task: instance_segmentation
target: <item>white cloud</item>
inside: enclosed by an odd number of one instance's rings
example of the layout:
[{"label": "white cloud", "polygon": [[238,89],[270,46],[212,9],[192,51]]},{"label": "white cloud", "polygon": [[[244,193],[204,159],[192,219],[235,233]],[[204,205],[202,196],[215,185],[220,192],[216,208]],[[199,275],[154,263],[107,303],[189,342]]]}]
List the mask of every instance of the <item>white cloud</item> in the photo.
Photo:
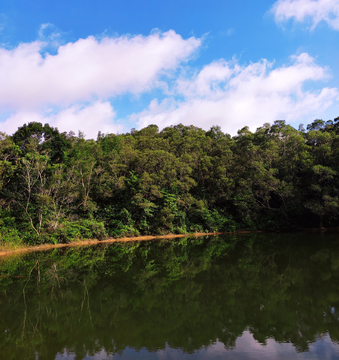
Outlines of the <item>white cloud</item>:
[{"label": "white cloud", "polygon": [[47,112],[43,114],[39,112],[31,111],[22,111],[14,114],[4,122],[1,125],[1,131],[11,134],[15,132],[20,125],[21,127],[24,123],[35,122],[39,122],[43,124],[47,123],[52,126],[57,128],[61,131],[73,131],[77,134],[79,129],[80,130],[85,133],[87,138],[96,138],[97,134],[99,130],[104,133],[114,133],[123,131],[123,126],[114,122],[116,115],[110,103],[111,102],[105,102],[98,101],[86,106],[77,104],[63,110],[55,114]]},{"label": "white cloud", "polygon": [[[90,37],[59,46],[56,55],[42,54],[47,42],[40,40],[32,43],[22,44],[11,50],[0,48],[0,112],[12,111],[12,115],[1,125],[1,130],[12,134],[20,125],[33,121],[46,122],[62,131],[84,131],[87,137],[96,137],[98,130],[105,132],[121,132],[126,130],[117,120],[112,105],[106,100],[123,93],[141,94],[157,86],[175,86],[171,90],[173,97],[159,102],[155,98],[146,110],[131,116],[130,120],[137,121],[139,128],[155,123],[162,127],[178,123],[191,124],[207,129],[214,125],[221,125],[223,130],[233,134],[243,126],[249,125],[253,130],[265,122],[271,122],[276,119],[285,119],[289,121],[303,121],[305,116],[311,116],[327,109],[338,96],[338,89],[325,87],[313,92],[304,90],[305,82],[327,79],[326,69],[320,66],[306,53],[293,57],[290,65],[277,68],[271,62],[264,60],[243,67],[235,61],[229,62],[222,60],[213,62],[191,76],[182,72],[178,79],[167,77],[184,61],[188,60],[200,45],[201,41],[193,37],[186,40],[172,30],[165,33],[154,33],[148,36],[121,37],[115,38],[105,37],[100,40]],[[59,39],[51,24],[43,24],[40,30],[40,38],[46,37],[49,43]],[[56,112],[47,112],[48,107],[52,107]]]},{"label": "white cloud", "polygon": [[40,26],[40,28],[38,32],[39,40],[44,43],[47,43],[49,48],[50,47],[53,49],[57,49],[58,47],[62,45],[63,41],[62,40],[62,34],[53,24],[49,23],[45,23]]},{"label": "white cloud", "polygon": [[[11,50],[0,48],[0,106],[16,110],[35,110],[41,106],[49,105],[68,106],[79,101],[92,101],[96,99],[104,99],[127,92],[139,94],[159,85],[159,79],[164,73],[174,69],[183,61],[188,59],[200,45],[200,40],[193,37],[186,40],[172,30],[164,33],[155,33],[145,37],[140,35],[132,37],[123,36],[116,38],[105,37],[99,40],[91,36],[59,47],[56,55],[47,54],[43,57],[41,53],[46,43],[42,41],[37,41],[30,43],[24,43]],[[40,28],[41,36],[50,25],[46,24]]]},{"label": "white cloud", "polygon": [[299,22],[302,22],[306,20],[311,20],[313,30],[321,21],[327,22],[329,26],[336,30],[339,30],[339,0],[279,0],[272,6],[272,11],[274,14],[277,22],[282,22],[292,18]]},{"label": "white cloud", "polygon": [[313,59],[308,54],[304,53],[298,56],[293,56],[291,65],[274,69],[273,64],[265,60],[243,67],[238,64],[219,61],[206,66],[192,78],[182,78],[177,81],[177,90],[180,96],[184,96],[185,101],[179,101],[174,98],[168,98],[160,103],[156,100],[152,101],[148,109],[132,116],[132,120],[137,121],[139,127],[143,127],[153,123],[163,127],[180,123],[187,125],[192,124],[207,129],[214,125],[220,125],[224,131],[234,134],[241,128],[248,125],[253,130],[267,122],[271,122],[277,119],[284,119],[289,122],[304,120],[306,116],[311,116],[327,109],[335,99],[339,99],[339,94],[336,88],[324,88],[319,91],[312,92],[303,90],[304,82],[323,80],[327,78],[326,69],[315,64]]}]

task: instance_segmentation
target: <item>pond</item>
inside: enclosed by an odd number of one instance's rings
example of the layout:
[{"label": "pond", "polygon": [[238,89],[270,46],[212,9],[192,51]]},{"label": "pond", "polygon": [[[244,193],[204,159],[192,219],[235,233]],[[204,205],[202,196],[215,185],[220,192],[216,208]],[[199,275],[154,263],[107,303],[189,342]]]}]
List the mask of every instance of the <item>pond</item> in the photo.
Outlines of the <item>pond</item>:
[{"label": "pond", "polygon": [[0,359],[31,359],[48,360],[59,359],[238,359],[339,359],[339,234],[304,234],[251,234],[239,236],[232,235],[127,243],[58,249],[15,256],[0,259]]}]

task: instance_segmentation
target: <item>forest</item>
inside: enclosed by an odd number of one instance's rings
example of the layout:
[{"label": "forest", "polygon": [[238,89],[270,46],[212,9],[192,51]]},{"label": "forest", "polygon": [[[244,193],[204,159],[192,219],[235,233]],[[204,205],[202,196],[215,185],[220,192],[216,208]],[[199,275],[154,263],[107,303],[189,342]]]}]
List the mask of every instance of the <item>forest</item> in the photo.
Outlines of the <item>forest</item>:
[{"label": "forest", "polygon": [[28,244],[61,243],[82,239],[131,236],[153,234],[208,232],[231,232],[236,230],[297,231],[309,228],[339,227],[339,116],[332,121],[315,120],[305,128],[301,125],[298,130],[280,120],[264,125],[252,133],[246,126],[233,137],[221,131],[221,127],[215,126],[206,131],[194,126],[178,125],[167,127],[160,131],[156,125],[151,125],[138,131],[134,129],[124,134],[104,134],[99,132],[96,140],[86,139],[83,133],[61,132],[47,124],[33,122],[22,126],[11,136],[0,132],[0,240],[2,244],[12,242]]}]

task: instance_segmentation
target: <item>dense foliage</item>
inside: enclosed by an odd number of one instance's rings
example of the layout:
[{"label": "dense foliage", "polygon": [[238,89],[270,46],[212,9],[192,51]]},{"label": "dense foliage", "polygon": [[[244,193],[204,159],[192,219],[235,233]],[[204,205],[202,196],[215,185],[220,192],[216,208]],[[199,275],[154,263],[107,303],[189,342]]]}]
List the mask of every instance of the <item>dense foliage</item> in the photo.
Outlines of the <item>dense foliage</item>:
[{"label": "dense foliage", "polygon": [[0,359],[7,359],[34,359],[55,359],[58,353],[76,354],[76,360],[97,353],[118,354],[129,348],[157,351],[168,346],[190,353],[219,341],[228,349],[234,348],[237,339],[247,329],[259,343],[265,344],[269,338],[282,343],[292,343],[297,351],[306,351],[312,343],[327,333],[333,342],[339,342],[339,245],[337,235],[305,234],[253,234],[240,237],[233,236],[188,238],[174,241],[123,243],[107,246],[72,248],[65,250],[56,249],[47,253],[41,252],[0,260]]},{"label": "dense foliage", "polygon": [[97,140],[86,140],[81,132],[76,137],[74,133],[62,133],[46,124],[30,123],[19,128],[13,136],[0,134],[0,234],[2,242],[23,240],[27,243],[64,242],[77,238],[99,238],[146,234],[181,233],[215,231],[231,231],[235,229],[298,230],[306,227],[339,226],[339,117],[332,121],[316,120],[304,130],[301,126],[298,131],[283,121],[277,121],[272,125],[266,124],[253,133],[246,127],[240,130],[235,138],[225,134],[215,125],[208,132],[196,127],[179,125],[168,127],[160,131],[157,126],[151,125],[141,130],[119,135],[99,133]]}]

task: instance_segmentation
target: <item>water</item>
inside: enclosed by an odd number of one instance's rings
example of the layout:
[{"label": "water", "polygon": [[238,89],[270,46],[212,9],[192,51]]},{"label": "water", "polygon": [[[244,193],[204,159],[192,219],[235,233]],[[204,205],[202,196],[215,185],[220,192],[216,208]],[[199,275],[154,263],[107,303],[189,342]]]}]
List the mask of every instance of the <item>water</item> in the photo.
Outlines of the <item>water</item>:
[{"label": "water", "polygon": [[78,359],[234,359],[238,360],[257,359],[339,359],[339,236],[335,234],[255,234],[253,235],[193,238],[63,249],[17,256],[0,260],[0,359]]}]

